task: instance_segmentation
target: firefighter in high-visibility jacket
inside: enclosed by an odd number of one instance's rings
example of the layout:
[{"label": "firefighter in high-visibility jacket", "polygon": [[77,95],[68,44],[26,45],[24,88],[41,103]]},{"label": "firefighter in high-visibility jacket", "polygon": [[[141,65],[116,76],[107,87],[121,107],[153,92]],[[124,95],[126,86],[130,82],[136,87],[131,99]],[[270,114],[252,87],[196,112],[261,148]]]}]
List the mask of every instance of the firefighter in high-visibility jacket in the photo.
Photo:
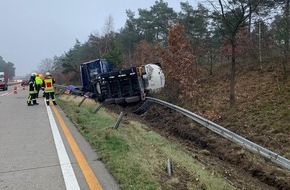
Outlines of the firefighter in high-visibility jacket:
[{"label": "firefighter in high-visibility jacket", "polygon": [[51,98],[54,105],[58,105],[57,104],[55,100],[54,90],[54,86],[55,80],[52,78],[50,73],[48,72],[46,72],[45,78],[43,80],[42,86],[44,90],[46,101],[46,103],[49,107],[49,98]]},{"label": "firefighter in high-visibility jacket", "polygon": [[35,80],[36,74],[37,73],[32,73],[30,78],[28,86],[29,90],[29,96],[27,101],[27,105],[29,106],[38,105],[37,100],[36,102],[37,89]]},{"label": "firefighter in high-visibility jacket", "polygon": [[39,74],[37,74],[35,78],[36,85],[37,89],[37,93],[36,98],[40,97],[39,96],[39,92],[41,89],[43,81],[42,82],[41,75]]}]

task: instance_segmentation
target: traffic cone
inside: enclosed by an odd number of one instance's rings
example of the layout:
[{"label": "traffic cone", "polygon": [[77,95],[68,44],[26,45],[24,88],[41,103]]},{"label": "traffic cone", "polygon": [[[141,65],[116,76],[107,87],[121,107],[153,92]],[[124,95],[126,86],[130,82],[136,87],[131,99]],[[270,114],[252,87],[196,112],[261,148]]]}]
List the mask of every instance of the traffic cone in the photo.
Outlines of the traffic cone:
[{"label": "traffic cone", "polygon": [[14,94],[17,94],[17,86],[14,86]]}]

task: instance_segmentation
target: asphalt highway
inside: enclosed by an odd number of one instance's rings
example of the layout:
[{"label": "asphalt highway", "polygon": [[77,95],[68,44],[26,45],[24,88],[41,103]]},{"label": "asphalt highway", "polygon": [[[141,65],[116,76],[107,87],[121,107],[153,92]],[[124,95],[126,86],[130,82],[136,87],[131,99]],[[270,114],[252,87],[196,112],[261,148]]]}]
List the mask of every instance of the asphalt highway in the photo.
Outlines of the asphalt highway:
[{"label": "asphalt highway", "polygon": [[13,86],[9,86],[8,91],[0,91],[0,189],[7,190],[75,190],[79,189],[84,190],[88,189],[101,190],[119,190],[118,185],[104,165],[99,159],[97,154],[86,141],[66,116],[58,105],[54,105],[46,106],[43,97],[38,98],[39,105],[33,106],[27,106],[27,102],[28,93],[27,86],[24,90],[18,83],[16,92]]}]

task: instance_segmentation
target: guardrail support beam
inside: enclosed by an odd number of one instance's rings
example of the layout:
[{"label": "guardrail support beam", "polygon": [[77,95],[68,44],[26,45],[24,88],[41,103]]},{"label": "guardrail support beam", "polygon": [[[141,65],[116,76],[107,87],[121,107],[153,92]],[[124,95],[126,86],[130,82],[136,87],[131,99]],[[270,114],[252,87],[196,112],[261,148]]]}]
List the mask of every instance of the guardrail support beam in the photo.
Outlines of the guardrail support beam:
[{"label": "guardrail support beam", "polygon": [[84,97],[80,103],[79,103],[78,107],[80,107],[86,99],[88,97]]},{"label": "guardrail support beam", "polygon": [[103,105],[103,103],[99,104],[99,105],[93,113],[94,113],[94,114],[98,112]]}]

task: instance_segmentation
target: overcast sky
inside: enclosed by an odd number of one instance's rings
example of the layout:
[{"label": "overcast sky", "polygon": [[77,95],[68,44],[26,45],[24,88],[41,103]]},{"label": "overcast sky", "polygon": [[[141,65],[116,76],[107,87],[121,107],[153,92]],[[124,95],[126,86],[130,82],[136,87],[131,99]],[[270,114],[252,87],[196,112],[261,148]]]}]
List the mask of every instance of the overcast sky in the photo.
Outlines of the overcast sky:
[{"label": "overcast sky", "polygon": [[[155,4],[155,0],[0,0],[0,54],[6,62],[13,62],[16,68],[16,76],[22,76],[30,73],[36,70],[42,59],[51,58],[55,56],[59,56],[73,47],[77,39],[82,43],[88,40],[88,36],[92,33],[99,32],[101,35],[107,18],[111,15],[114,21],[114,27],[116,31],[125,25],[126,17],[126,10],[131,10],[138,14],[138,8],[148,8]],[[180,5],[179,0],[163,0],[178,13],[180,10]],[[196,5],[196,0],[188,0],[189,3],[194,6]]]}]

